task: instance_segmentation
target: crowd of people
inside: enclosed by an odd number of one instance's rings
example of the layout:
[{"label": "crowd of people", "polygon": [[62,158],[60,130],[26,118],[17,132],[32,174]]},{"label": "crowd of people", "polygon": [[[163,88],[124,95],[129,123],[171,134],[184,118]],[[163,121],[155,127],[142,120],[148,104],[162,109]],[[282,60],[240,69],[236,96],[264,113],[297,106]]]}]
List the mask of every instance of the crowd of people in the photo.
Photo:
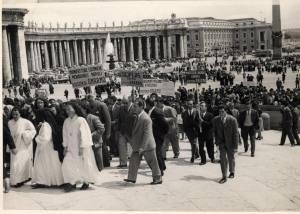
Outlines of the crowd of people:
[{"label": "crowd of people", "polygon": [[[121,93],[121,85],[115,82],[105,86],[95,88],[97,96],[92,95],[90,88],[85,88],[84,93],[74,91],[76,99],[68,100],[68,92],[65,90],[66,102],[58,99],[48,99],[44,97],[32,97],[29,91],[25,93],[30,85],[25,80],[22,84],[23,91],[13,98],[11,94],[4,98],[3,128],[4,158],[4,177],[5,191],[8,192],[10,185],[15,188],[21,187],[31,179],[32,188],[62,187],[66,193],[75,190],[80,183],[80,190],[87,190],[90,184],[98,184],[101,171],[106,167],[110,167],[112,158],[118,158],[119,162],[118,168],[128,168],[128,177],[123,181],[132,183],[136,182],[140,163],[143,157],[151,169],[153,179],[151,184],[155,185],[163,182],[162,178],[166,172],[167,166],[167,152],[171,144],[174,159],[180,156],[180,141],[187,137],[191,147],[190,163],[194,163],[199,158],[199,165],[206,165],[208,157],[212,163],[220,162],[222,173],[221,183],[225,183],[228,178],[235,178],[235,154],[239,144],[243,144],[245,153],[250,151],[251,157],[255,157],[255,150],[256,140],[262,140],[263,121],[261,105],[267,105],[278,106],[282,113],[282,136],[279,144],[283,146],[287,135],[292,145],[300,145],[298,133],[298,123],[300,108],[300,93],[298,89],[285,89],[282,84],[278,84],[276,89],[268,89],[262,85],[262,80],[257,86],[251,87],[244,86],[243,83],[234,85],[234,75],[222,68],[222,62],[219,68],[205,65],[207,76],[221,82],[221,87],[214,89],[210,87],[197,90],[193,89],[187,90],[184,86],[180,86],[173,97],[168,97],[152,94],[146,97],[135,93],[130,96],[119,99],[113,94]],[[180,73],[193,66],[203,66],[202,62],[193,63],[174,69]],[[242,63],[232,64],[244,67],[249,64],[257,66],[257,61],[248,60]],[[108,97],[104,101],[101,97],[102,92],[107,93]],[[54,90],[54,86],[49,83],[49,91]],[[219,157],[215,155],[216,146],[219,150]],[[299,86],[299,75],[295,83]],[[175,81],[175,72],[171,77]]]}]

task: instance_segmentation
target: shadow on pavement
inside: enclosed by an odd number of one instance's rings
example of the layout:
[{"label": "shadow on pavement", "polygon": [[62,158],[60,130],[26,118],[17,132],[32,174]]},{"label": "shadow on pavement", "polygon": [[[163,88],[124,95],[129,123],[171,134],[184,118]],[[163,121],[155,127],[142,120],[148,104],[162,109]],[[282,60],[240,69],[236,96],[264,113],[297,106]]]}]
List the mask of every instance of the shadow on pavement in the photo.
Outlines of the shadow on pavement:
[{"label": "shadow on pavement", "polygon": [[186,176],[180,179],[183,180],[187,181],[196,180],[209,181],[218,183],[219,179],[218,178],[216,179],[209,178],[201,176],[191,175],[187,175],[189,176]]},{"label": "shadow on pavement", "polygon": [[[190,159],[184,158],[179,158],[177,159],[167,159],[166,162],[167,166],[168,164],[172,164],[180,166],[189,166],[197,164],[195,163],[190,163]],[[197,159],[194,161],[197,162]]]},{"label": "shadow on pavement", "polygon": [[108,189],[123,189],[138,187],[147,185],[149,184],[141,183],[132,184],[134,183],[128,183],[124,181],[111,181],[109,182],[105,182],[100,185],[97,185],[97,187],[100,187]]}]

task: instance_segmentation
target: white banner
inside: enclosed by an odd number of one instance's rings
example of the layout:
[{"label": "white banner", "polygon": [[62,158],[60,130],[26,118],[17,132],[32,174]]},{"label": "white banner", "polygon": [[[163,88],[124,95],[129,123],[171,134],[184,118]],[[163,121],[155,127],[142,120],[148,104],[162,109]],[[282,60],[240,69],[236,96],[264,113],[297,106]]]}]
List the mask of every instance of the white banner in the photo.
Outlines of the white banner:
[{"label": "white banner", "polygon": [[140,87],[140,94],[144,95],[148,95],[152,93],[156,93],[160,95],[170,96],[174,96],[175,94],[175,86],[173,82],[167,80],[157,79],[144,79],[143,82],[143,87]]}]

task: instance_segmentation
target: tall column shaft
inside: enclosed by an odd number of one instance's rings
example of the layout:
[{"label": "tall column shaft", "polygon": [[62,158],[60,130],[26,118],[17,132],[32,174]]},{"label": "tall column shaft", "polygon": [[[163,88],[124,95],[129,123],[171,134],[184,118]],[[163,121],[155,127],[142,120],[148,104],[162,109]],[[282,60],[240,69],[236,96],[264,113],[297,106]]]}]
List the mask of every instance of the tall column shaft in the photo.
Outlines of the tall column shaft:
[{"label": "tall column shaft", "polygon": [[12,78],[11,72],[11,68],[10,64],[8,40],[6,27],[3,27],[2,32],[2,68],[3,74],[4,79],[3,80],[5,84],[9,82]]},{"label": "tall column shaft", "polygon": [[78,50],[77,45],[77,40],[74,40],[73,43],[74,57],[75,55],[74,59],[75,57],[75,65],[78,66],[79,64]]},{"label": "tall column shaft", "polygon": [[94,49],[94,40],[91,39],[90,42],[90,47],[89,45],[90,51],[90,61],[92,65],[95,64],[95,60]]},{"label": "tall column shaft", "polygon": [[130,61],[134,61],[134,53],[133,42],[133,38],[132,37],[128,38],[130,39]]},{"label": "tall column shaft", "polygon": [[35,69],[36,71],[40,71],[40,69],[38,57],[37,44],[37,42],[33,42],[34,53],[34,57]]},{"label": "tall column shaft", "polygon": [[52,64],[53,68],[56,68],[57,67],[56,56],[55,50],[54,41],[52,41],[50,42],[51,50],[51,54]]},{"label": "tall column shaft", "polygon": [[64,67],[64,60],[63,56],[62,43],[64,41],[58,41],[59,47],[59,56],[60,66],[63,67]]},{"label": "tall column shaft", "polygon": [[167,37],[165,36],[163,36],[163,58],[166,59],[167,59],[167,52],[168,54],[167,49]]},{"label": "tall column shaft", "polygon": [[40,42],[37,42],[37,49],[38,59],[39,65],[39,69],[42,70],[43,66],[42,68],[42,64],[41,53]]},{"label": "tall column shaft", "polygon": [[171,59],[172,58],[171,43],[171,36],[169,35],[167,39],[167,45],[168,55],[168,59]]},{"label": "tall column shaft", "polygon": [[183,58],[184,58],[184,36],[182,35],[180,35],[180,57]]},{"label": "tall column shaft", "polygon": [[27,59],[25,42],[24,29],[20,27],[19,26],[17,31],[18,47],[18,75],[19,75],[17,79],[20,81],[20,80],[24,79],[28,79],[29,77]]},{"label": "tall column shaft", "polygon": [[97,40],[98,52],[98,58],[99,64],[102,64],[103,63],[102,56],[102,55],[101,40],[99,39]]},{"label": "tall column shaft", "polygon": [[158,60],[159,58],[158,52],[159,54],[158,49],[159,51],[158,44],[158,38],[156,35],[154,39],[156,40],[154,40],[155,52],[155,59]]},{"label": "tall column shaft", "polygon": [[138,60],[141,61],[143,60],[142,49],[142,38],[140,37],[138,37]]},{"label": "tall column shaft", "polygon": [[71,56],[70,52],[69,41],[67,41],[69,40],[65,41],[66,55],[67,53],[66,57],[67,65],[69,67],[71,67]]},{"label": "tall column shaft", "polygon": [[114,52],[115,60],[118,60],[118,45],[117,38],[115,38],[114,41]]},{"label": "tall column shaft", "polygon": [[35,59],[36,61],[34,50],[34,42],[30,42],[30,48],[31,62],[32,71],[36,71],[36,64]]},{"label": "tall column shaft", "polygon": [[184,57],[187,58],[188,57],[187,44],[187,35],[185,34],[183,35],[184,49]]},{"label": "tall column shaft", "polygon": [[47,43],[45,40],[44,45],[44,52],[45,62],[45,66],[46,70],[49,70],[50,68],[49,55],[48,50]]},{"label": "tall column shaft", "polygon": [[147,50],[147,60],[150,60],[151,56],[150,57],[151,52],[150,43],[150,37],[146,37],[146,44],[147,48],[146,46]]},{"label": "tall column shaft", "polygon": [[124,62],[126,62],[126,55],[125,42],[125,38],[122,38],[122,42],[120,43],[122,43],[121,52],[121,60]]},{"label": "tall column shaft", "polygon": [[86,50],[85,46],[85,42],[86,41],[82,40],[82,49],[83,63],[85,66],[87,63]]}]

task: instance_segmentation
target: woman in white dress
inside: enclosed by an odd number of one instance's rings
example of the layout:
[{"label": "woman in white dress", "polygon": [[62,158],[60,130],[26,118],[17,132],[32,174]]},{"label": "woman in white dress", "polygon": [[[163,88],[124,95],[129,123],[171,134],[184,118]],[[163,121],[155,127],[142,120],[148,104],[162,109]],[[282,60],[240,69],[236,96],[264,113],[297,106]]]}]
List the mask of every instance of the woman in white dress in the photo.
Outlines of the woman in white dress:
[{"label": "woman in white dress", "polygon": [[82,110],[76,102],[70,102],[66,104],[65,108],[68,118],[64,121],[63,130],[63,143],[65,156],[63,161],[62,168],[63,175],[65,186],[65,192],[69,192],[76,189],[76,183],[82,183],[81,190],[85,190],[89,187],[89,183],[97,183],[97,179],[100,174],[97,167],[94,155],[92,148],[93,143],[90,129],[84,117],[83,118]]},{"label": "woman in white dress", "polygon": [[20,111],[18,108],[14,108],[11,113],[13,119],[8,122],[8,125],[16,147],[16,154],[11,153],[11,161],[10,168],[11,172],[10,179],[11,185],[14,187],[20,187],[29,180],[30,180],[32,171],[32,141],[36,133],[35,127],[33,125],[29,120],[25,119],[20,116]]},{"label": "woman in white dress", "polygon": [[32,178],[33,188],[40,188],[52,186],[59,186],[63,184],[63,178],[62,174],[61,163],[59,159],[58,151],[55,149],[59,146],[56,145],[62,144],[62,132],[57,125],[53,114],[50,110],[46,109],[42,109],[37,111],[36,116],[36,121],[39,125],[39,130],[38,134],[35,138],[37,145],[35,157],[34,162],[33,174]]}]

